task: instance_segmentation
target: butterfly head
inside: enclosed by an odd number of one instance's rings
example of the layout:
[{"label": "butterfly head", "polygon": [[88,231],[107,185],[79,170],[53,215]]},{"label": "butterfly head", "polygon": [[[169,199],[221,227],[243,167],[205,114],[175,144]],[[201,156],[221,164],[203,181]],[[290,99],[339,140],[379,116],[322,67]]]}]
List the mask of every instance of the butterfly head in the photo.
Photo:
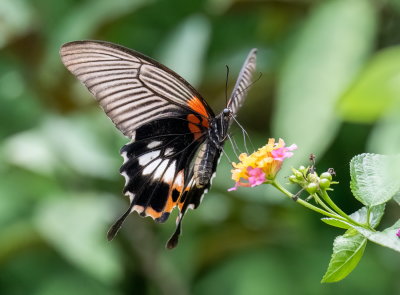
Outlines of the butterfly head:
[{"label": "butterfly head", "polygon": [[222,112],[223,118],[225,121],[229,121],[230,117],[231,119],[232,114],[232,110],[229,108],[224,108]]}]

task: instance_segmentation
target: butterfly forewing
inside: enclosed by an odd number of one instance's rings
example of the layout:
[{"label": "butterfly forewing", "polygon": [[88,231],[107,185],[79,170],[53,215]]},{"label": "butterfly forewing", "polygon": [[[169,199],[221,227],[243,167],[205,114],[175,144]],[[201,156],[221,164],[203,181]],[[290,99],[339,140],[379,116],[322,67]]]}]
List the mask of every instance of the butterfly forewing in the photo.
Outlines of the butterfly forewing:
[{"label": "butterfly forewing", "polygon": [[144,55],[121,46],[105,42],[93,41],[75,41],[62,46],[60,53],[63,63],[88,89],[93,94],[107,114],[122,133],[129,137],[138,127],[155,119],[178,116],[191,112],[195,112],[208,119],[214,115],[211,109],[192,86],[177,74]]},{"label": "butterfly forewing", "polygon": [[248,89],[252,82],[253,74],[255,70],[256,66],[256,59],[257,49],[252,49],[248,55],[244,63],[240,72],[234,88],[228,102],[228,107],[232,112],[233,116],[237,116],[236,115],[239,109],[242,105],[247,95]]}]

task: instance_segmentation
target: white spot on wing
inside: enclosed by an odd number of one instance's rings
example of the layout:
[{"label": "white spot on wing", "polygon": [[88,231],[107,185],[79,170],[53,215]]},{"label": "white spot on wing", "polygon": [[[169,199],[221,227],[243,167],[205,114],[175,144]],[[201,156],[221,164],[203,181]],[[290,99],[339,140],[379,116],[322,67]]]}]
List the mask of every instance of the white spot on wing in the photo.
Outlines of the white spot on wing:
[{"label": "white spot on wing", "polygon": [[130,178],[129,177],[125,171],[121,173],[120,173],[125,179],[125,184],[128,184]]},{"label": "white spot on wing", "polygon": [[128,191],[124,194],[129,197],[131,203],[134,199],[135,195],[132,193]]},{"label": "white spot on wing", "polygon": [[136,205],[135,204],[132,208],[131,212],[135,211],[139,213],[142,213],[144,211],[144,207],[142,206]]},{"label": "white spot on wing", "polygon": [[188,209],[194,210],[194,204],[189,204],[187,208]]},{"label": "white spot on wing", "polygon": [[175,184],[178,186],[182,187],[184,183],[183,170],[181,170],[177,175],[177,176],[175,180]]},{"label": "white spot on wing", "polygon": [[163,182],[168,183],[168,184],[171,183],[175,175],[176,163],[176,161],[173,161],[169,166],[163,177]]},{"label": "white spot on wing", "polygon": [[165,156],[169,156],[173,155],[174,151],[174,149],[172,148],[166,148],[165,152],[164,153]]},{"label": "white spot on wing", "polygon": [[157,170],[158,165],[160,164],[162,160],[160,159],[158,159],[148,165],[143,171],[143,175],[151,174],[156,168]]},{"label": "white spot on wing", "polygon": [[133,131],[131,134],[131,143],[135,141],[136,133],[136,131]]},{"label": "white spot on wing", "polygon": [[147,146],[147,148],[151,149],[156,147],[162,144],[162,142],[160,141],[154,141],[150,142]]},{"label": "white spot on wing", "polygon": [[153,151],[145,154],[140,157],[139,156],[138,162],[139,160],[139,165],[144,166],[146,166],[149,162],[153,160],[160,155],[160,151],[158,149],[157,151]]},{"label": "white spot on wing", "polygon": [[158,179],[161,178],[165,171],[169,163],[169,160],[164,160],[159,166],[155,172],[153,177],[154,179]]},{"label": "white spot on wing", "polygon": [[129,160],[127,156],[127,152],[125,151],[121,153],[121,155],[123,158],[123,164],[124,164]]}]

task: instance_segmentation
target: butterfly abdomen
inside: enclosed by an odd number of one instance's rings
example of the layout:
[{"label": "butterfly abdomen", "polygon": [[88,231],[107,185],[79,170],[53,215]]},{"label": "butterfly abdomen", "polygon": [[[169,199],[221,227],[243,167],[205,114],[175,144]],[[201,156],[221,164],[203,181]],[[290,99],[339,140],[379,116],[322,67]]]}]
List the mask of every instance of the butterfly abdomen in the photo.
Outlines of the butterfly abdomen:
[{"label": "butterfly abdomen", "polygon": [[215,164],[219,157],[220,152],[213,142],[207,140],[199,149],[194,165],[194,176],[195,182],[197,187],[200,188],[204,187],[208,185],[213,174],[215,170]]}]

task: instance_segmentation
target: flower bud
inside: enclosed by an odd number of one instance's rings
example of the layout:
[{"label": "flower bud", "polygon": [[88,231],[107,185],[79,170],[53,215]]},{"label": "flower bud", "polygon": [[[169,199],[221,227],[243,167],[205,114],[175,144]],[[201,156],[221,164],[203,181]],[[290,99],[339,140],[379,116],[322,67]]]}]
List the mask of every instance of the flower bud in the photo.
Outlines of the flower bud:
[{"label": "flower bud", "polygon": [[331,173],[327,172],[325,172],[321,174],[320,177],[322,179],[326,179],[330,181],[332,180],[332,176]]},{"label": "flower bud", "polygon": [[318,189],[318,185],[315,183],[311,183],[307,185],[306,190],[310,195],[316,193],[317,189]]},{"label": "flower bud", "polygon": [[314,182],[318,182],[318,177],[316,173],[309,173],[307,176],[307,180],[312,183]]},{"label": "flower bud", "polygon": [[303,175],[300,171],[293,168],[292,171],[293,171],[293,175],[295,176],[297,180],[303,180]]},{"label": "flower bud", "polygon": [[320,188],[324,190],[325,190],[330,187],[331,182],[330,180],[326,178],[322,178],[321,180],[320,178],[319,184]]},{"label": "flower bud", "polygon": [[289,181],[292,183],[298,183],[298,181],[295,175],[290,175],[289,177]]},{"label": "flower bud", "polygon": [[308,167],[304,167],[303,165],[301,166],[300,166],[298,170],[302,173],[305,174],[307,173],[308,169]]}]

